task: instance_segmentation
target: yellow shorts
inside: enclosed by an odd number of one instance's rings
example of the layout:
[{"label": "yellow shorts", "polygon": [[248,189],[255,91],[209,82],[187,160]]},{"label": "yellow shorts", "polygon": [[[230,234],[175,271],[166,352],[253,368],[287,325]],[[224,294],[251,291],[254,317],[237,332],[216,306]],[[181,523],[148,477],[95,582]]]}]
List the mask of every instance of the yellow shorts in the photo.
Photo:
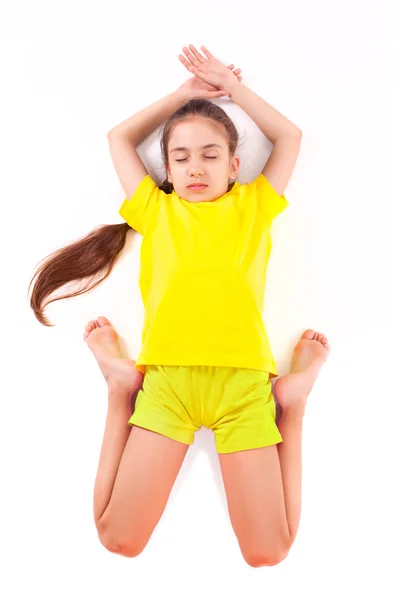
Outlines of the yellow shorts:
[{"label": "yellow shorts", "polygon": [[165,366],[147,365],[142,387],[137,394],[134,411],[128,424],[135,425],[157,432],[185,444],[193,444],[195,432],[203,426],[214,431],[217,453],[227,453],[273,445],[283,441],[276,423],[276,407],[271,383],[268,372],[244,368],[205,366]]}]

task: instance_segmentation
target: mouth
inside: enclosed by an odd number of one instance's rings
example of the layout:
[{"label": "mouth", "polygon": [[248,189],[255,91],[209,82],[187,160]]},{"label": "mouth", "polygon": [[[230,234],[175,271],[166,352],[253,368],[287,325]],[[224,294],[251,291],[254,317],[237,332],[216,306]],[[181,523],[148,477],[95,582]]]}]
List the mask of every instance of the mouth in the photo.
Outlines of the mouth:
[{"label": "mouth", "polygon": [[186,186],[190,189],[194,191],[199,191],[203,190],[208,186],[204,184],[193,184],[188,186]]}]

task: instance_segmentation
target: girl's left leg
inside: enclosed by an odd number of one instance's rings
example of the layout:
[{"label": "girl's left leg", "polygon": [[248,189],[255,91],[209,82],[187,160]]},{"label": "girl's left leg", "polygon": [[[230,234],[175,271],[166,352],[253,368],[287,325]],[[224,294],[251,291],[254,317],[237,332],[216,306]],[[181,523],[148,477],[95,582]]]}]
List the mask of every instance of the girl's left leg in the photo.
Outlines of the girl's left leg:
[{"label": "girl's left leg", "polygon": [[301,506],[301,465],[302,415],[293,410],[282,411],[279,427],[284,442],[265,447],[223,454],[219,454],[220,464],[227,500],[230,519],[245,561],[251,566],[255,567],[275,565],[282,561],[287,555],[295,537],[299,523]]},{"label": "girl's left leg", "polygon": [[321,367],[328,355],[329,349],[326,337],[308,329],[295,347],[290,374],[278,379],[275,384],[275,395],[281,407],[279,427],[283,442],[265,447],[219,455],[220,464],[226,493],[230,518],[244,558],[248,564],[255,567],[275,565],[280,562],[287,556],[298,531],[301,509],[302,465],[302,430],[306,401]]}]

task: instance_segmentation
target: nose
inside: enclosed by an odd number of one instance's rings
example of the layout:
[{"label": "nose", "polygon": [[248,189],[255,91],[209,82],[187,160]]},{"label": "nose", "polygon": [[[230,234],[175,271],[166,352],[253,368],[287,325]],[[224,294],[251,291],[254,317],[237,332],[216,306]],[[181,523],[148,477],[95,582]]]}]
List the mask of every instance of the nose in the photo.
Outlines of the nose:
[{"label": "nose", "polygon": [[204,168],[203,170],[200,166],[192,165],[190,168],[189,172],[190,174],[195,176],[196,177],[204,174]]}]

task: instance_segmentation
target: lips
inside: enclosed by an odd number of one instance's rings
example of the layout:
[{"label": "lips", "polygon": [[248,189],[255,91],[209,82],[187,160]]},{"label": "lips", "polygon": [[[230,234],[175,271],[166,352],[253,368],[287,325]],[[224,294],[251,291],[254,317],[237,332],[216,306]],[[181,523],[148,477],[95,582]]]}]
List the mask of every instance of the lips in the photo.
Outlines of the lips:
[{"label": "lips", "polygon": [[207,185],[203,184],[192,184],[188,186],[190,189],[194,189],[194,190],[198,189],[199,190],[203,189],[207,187]]}]

